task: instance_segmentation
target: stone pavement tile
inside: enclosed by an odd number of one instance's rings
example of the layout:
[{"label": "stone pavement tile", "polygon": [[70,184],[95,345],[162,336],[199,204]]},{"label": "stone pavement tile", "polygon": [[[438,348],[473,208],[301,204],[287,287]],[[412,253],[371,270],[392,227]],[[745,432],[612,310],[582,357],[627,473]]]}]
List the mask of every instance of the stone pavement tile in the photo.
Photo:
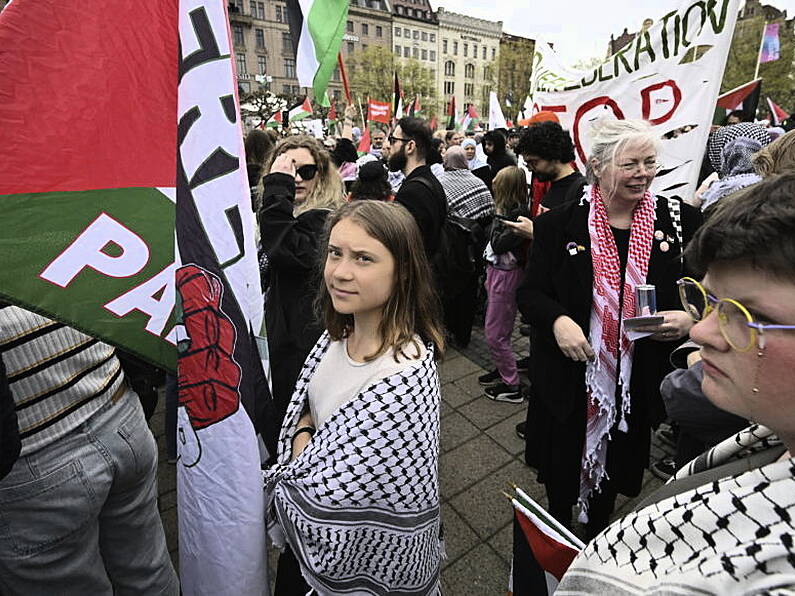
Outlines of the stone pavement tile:
[{"label": "stone pavement tile", "polygon": [[487,429],[485,433],[497,442],[512,455],[522,455],[525,450],[525,442],[518,437],[515,430],[516,424],[526,421],[526,410],[527,406],[526,403],[523,407],[516,410],[511,416]]},{"label": "stone pavement tile", "polygon": [[508,585],[509,565],[486,544],[480,544],[454,563],[442,571],[442,593],[446,595],[465,596],[493,596],[505,593]]},{"label": "stone pavement tile", "polygon": [[160,454],[160,462],[158,465],[157,474],[158,494],[162,494],[176,490],[176,465],[168,464],[165,460],[165,455],[162,451]]},{"label": "stone pavement tile", "polygon": [[[478,394],[473,395],[472,390],[474,389],[473,384],[482,392],[482,389],[477,382],[477,378],[483,372],[477,372],[455,382],[452,382],[442,386],[441,390],[443,400],[455,409],[473,400]],[[470,376],[473,381],[469,380]]]},{"label": "stone pavement tile", "polygon": [[442,384],[454,381],[471,373],[478,372],[478,374],[483,374],[482,368],[467,358],[457,358],[447,362],[443,362],[439,372],[440,380]]},{"label": "stone pavement tile", "polygon": [[448,415],[456,411],[446,402],[443,399],[440,404],[440,418],[443,419]]},{"label": "stone pavement tile", "polygon": [[441,513],[444,530],[445,547],[447,555],[447,559],[442,562],[443,568],[452,564],[468,551],[477,545],[480,541],[478,537],[465,521],[460,517],[450,505],[445,503],[441,508]]},{"label": "stone pavement tile", "polygon": [[488,540],[488,543],[497,554],[510,566],[513,550],[513,521],[511,521],[502,528]]},{"label": "stone pavement tile", "polygon": [[543,488],[535,482],[535,472],[517,460],[513,460],[505,466],[491,473],[474,485],[449,500],[450,505],[463,517],[482,539],[487,539],[511,520],[513,513],[512,505],[504,495],[503,491],[510,492],[510,482],[514,483],[521,487],[530,497],[540,502],[544,494]]},{"label": "stone pavement tile", "polygon": [[448,452],[441,455],[439,467],[440,473],[440,488],[443,500],[449,499],[477,482],[487,475],[503,466],[512,459],[511,455],[485,435],[481,434],[479,436]]},{"label": "stone pavement tile", "polygon": [[451,450],[479,434],[479,430],[466,418],[458,412],[455,412],[445,418],[441,423],[441,452],[444,453]]},{"label": "stone pavement tile", "polygon": [[504,402],[497,402],[483,395],[477,399],[473,400],[457,409],[463,414],[474,424],[479,428],[483,429],[487,429],[513,415],[520,411],[524,411],[526,406],[523,404],[512,404]]},{"label": "stone pavement tile", "polygon": [[458,358],[463,357],[462,353],[457,349],[452,347],[448,347],[445,351],[444,358],[442,364],[449,362]]}]

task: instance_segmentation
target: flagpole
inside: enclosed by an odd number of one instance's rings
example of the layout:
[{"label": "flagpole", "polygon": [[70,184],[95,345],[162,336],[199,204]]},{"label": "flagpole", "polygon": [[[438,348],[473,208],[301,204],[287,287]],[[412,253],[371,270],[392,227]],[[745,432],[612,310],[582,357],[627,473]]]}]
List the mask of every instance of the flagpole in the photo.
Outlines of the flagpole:
[{"label": "flagpole", "polygon": [[762,53],[764,46],[765,34],[766,34],[768,22],[765,21],[759,47],[755,70],[754,79],[758,79]]},{"label": "flagpole", "polygon": [[349,106],[352,102],[352,99],[347,75],[341,51],[338,55],[338,64],[342,80],[346,101]]}]

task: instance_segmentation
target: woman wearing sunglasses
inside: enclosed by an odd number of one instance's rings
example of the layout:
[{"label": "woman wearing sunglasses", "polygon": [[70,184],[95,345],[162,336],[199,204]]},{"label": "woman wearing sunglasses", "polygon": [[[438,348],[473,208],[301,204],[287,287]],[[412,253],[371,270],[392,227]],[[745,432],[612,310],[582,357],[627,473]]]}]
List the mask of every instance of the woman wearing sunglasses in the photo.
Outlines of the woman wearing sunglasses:
[{"label": "woman wearing sunglasses", "polygon": [[[676,282],[683,274],[681,252],[700,222],[699,212],[677,201],[654,196],[649,189],[657,171],[658,137],[647,122],[631,120],[601,122],[591,131],[588,182],[582,197],[536,218],[534,247],[524,280],[517,291],[517,304],[532,326],[530,377],[533,393],[526,424],[526,460],[539,469],[539,481],[544,482],[551,514],[567,526],[571,523],[573,505],[579,505],[579,520],[586,524],[586,534],[593,537],[607,525],[618,494],[635,497],[641,489],[650,454],[650,427],[662,421],[665,414],[658,388],[669,367],[669,354],[678,341],[686,336],[692,322],[678,304]],[[656,286],[657,306],[665,322],[648,330],[651,336],[633,342],[621,321],[640,315],[635,308],[635,287],[648,283]]]},{"label": "woman wearing sunglasses", "polygon": [[578,555],[558,588],[568,594],[618,593],[647,594],[788,594],[795,590],[795,460],[790,456],[795,448],[795,401],[792,394],[795,377],[795,175],[773,176],[726,199],[693,240],[687,254],[688,263],[706,274],[700,283],[692,278],[679,282],[683,305],[696,321],[690,336],[701,345],[704,374],[702,387],[707,397],[717,406],[751,421],[751,426],[689,463],[667,484],[632,513],[611,525]]},{"label": "woman wearing sunglasses", "polygon": [[[281,140],[274,149],[266,168],[269,173],[263,178],[262,208],[258,216],[262,249],[268,260],[270,280],[265,311],[270,359],[279,365],[272,368],[272,389],[276,410],[269,436],[276,436],[304,361],[323,330],[312,314],[312,300],[316,287],[313,271],[318,260],[325,222],[331,212],[343,203],[343,185],[327,151],[315,138],[307,136],[292,136]],[[269,446],[274,454],[274,444]]]}]

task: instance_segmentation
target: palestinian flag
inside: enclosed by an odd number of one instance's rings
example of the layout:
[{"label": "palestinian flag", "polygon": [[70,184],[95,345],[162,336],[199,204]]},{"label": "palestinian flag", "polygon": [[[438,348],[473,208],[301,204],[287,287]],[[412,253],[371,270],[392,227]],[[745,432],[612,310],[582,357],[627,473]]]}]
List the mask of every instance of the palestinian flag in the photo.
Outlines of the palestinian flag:
[{"label": "palestinian flag", "polygon": [[403,117],[404,117],[403,98],[403,93],[400,85],[397,71],[395,71],[394,77],[393,100],[393,110],[394,118],[396,121]]},{"label": "palestinian flag", "polygon": [[467,131],[473,129],[479,120],[479,116],[475,108],[474,104],[469,103],[467,107],[461,120],[460,124],[463,131]]},{"label": "palestinian flag", "polygon": [[410,108],[409,115],[413,117],[422,118],[422,108],[421,108],[419,96],[415,96],[415,100],[412,103]]},{"label": "palestinian flag", "polygon": [[258,444],[253,425],[253,400],[267,385],[253,333],[261,334],[263,316],[257,257],[225,0],[202,0],[163,2],[15,0],[0,12],[0,80],[4,81],[0,117],[4,154],[0,164],[0,245],[4,261],[0,274],[1,298],[62,321],[173,371],[176,362],[179,392],[177,485],[181,587],[183,594],[261,594],[268,587],[263,495]]},{"label": "palestinian flag", "polygon": [[346,26],[349,0],[286,0],[287,12],[293,48],[296,59],[296,72],[299,83],[302,87],[313,87],[315,99],[322,98],[325,93],[332,74],[337,65],[338,55]]},{"label": "palestinian flag", "polygon": [[742,109],[745,121],[753,122],[756,112],[760,97],[762,78],[752,81],[720,95],[717,100],[717,107],[721,108],[725,111],[715,113],[720,116],[720,122],[715,122],[720,124],[727,114],[733,110]]},{"label": "palestinian flag", "polygon": [[456,128],[456,124],[455,119],[456,113],[455,96],[452,96],[447,106],[447,111],[448,121],[446,129],[449,130],[453,130]]},{"label": "palestinian flag", "polygon": [[266,127],[279,129],[283,127],[283,112],[280,110],[275,113],[266,123]]},{"label": "palestinian flag", "polygon": [[768,95],[767,100],[768,105],[771,115],[773,124],[778,127],[781,123],[781,122],[789,118],[789,114],[779,106],[773,102],[771,98]]},{"label": "palestinian flag", "polygon": [[292,122],[299,121],[309,117],[313,114],[313,109],[310,101],[308,97],[305,97],[303,101],[297,104],[289,110],[289,121]]},{"label": "palestinian flag", "polygon": [[360,157],[371,152],[371,137],[370,130],[369,126],[365,126],[362,136],[359,143],[357,147],[357,152]]},{"label": "palestinian flag", "polygon": [[514,508],[514,537],[513,558],[508,592],[515,596],[552,595],[573,560],[585,545],[560,523],[551,516],[522,490],[515,486],[515,496],[508,495]]},{"label": "palestinian flag", "polygon": [[435,132],[437,130],[438,124],[436,116],[433,116],[429,124],[431,130]]},{"label": "palestinian flag", "polygon": [[331,128],[337,124],[339,120],[337,111],[336,106],[336,99],[331,105],[326,118],[328,127]]}]

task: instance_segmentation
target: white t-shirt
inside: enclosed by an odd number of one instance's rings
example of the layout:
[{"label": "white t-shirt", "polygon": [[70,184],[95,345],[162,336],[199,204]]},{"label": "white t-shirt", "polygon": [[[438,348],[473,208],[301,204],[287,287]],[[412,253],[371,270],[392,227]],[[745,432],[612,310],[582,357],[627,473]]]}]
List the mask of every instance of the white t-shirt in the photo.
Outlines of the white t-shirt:
[{"label": "white t-shirt", "polygon": [[419,337],[414,337],[421,351],[419,358],[414,359],[415,349],[410,343],[402,350],[408,358],[401,358],[396,362],[393,355],[395,351],[389,350],[379,357],[369,362],[356,362],[349,357],[347,347],[347,339],[331,342],[308,385],[308,398],[311,415],[317,429],[340,407],[356,397],[374,383],[419,364],[426,355],[427,349]]}]

